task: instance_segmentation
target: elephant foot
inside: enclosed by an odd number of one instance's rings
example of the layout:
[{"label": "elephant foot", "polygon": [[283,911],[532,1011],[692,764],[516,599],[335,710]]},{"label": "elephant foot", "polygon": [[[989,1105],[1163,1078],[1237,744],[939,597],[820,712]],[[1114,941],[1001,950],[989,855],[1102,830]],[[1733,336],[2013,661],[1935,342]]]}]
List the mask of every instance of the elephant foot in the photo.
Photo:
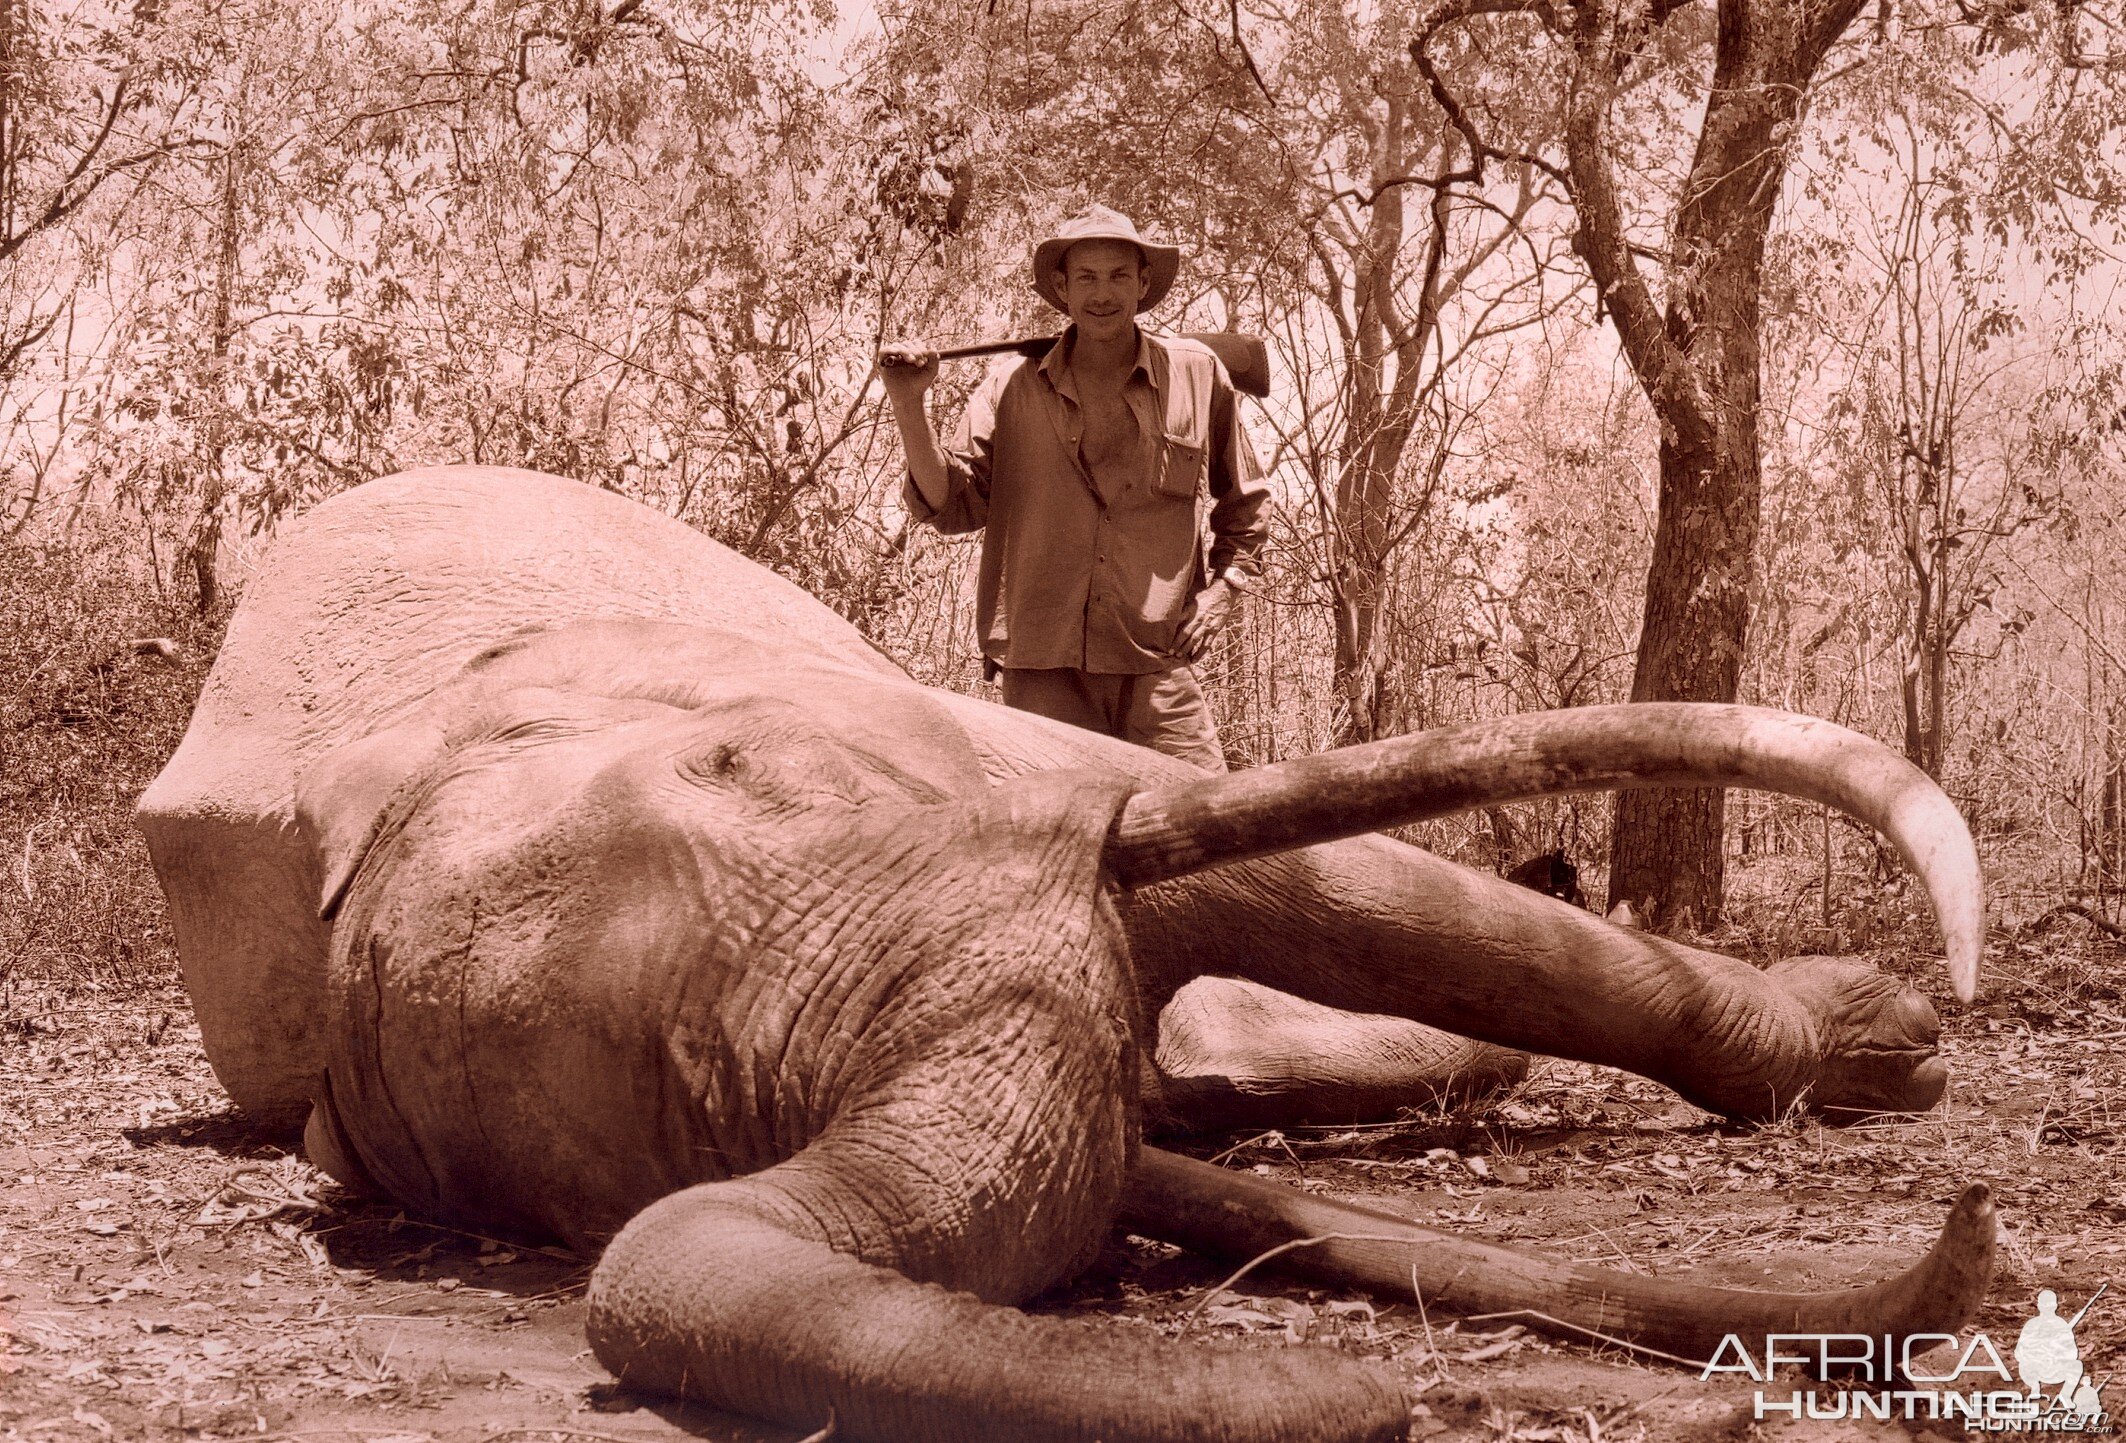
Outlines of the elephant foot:
[{"label": "elephant foot", "polygon": [[1948,1068],[1937,1052],[1940,1022],[1932,1003],[1908,985],[1872,967],[1846,958],[1803,956],[1776,962],[1764,970],[1804,1006],[1814,1022],[1819,1051],[1818,1071],[1807,1097],[1808,1110],[1832,1122],[1851,1122],[1882,1113],[1924,1112],[1939,1102],[1946,1088]]},{"label": "elephant foot", "polygon": [[354,1196],[366,1199],[383,1199],[387,1192],[373,1180],[358,1160],[339,1120],[328,1076],[322,1082],[304,1128],[303,1149],[308,1161]]},{"label": "elephant foot", "polygon": [[1156,1064],[1159,1094],[1147,1117],[1156,1130],[1176,1132],[1388,1121],[1404,1109],[1476,1097],[1524,1079],[1531,1061],[1526,1054],[1453,1035],[1406,1019],[1340,1011],[1244,980],[1200,977],[1178,991],[1160,1014]]}]

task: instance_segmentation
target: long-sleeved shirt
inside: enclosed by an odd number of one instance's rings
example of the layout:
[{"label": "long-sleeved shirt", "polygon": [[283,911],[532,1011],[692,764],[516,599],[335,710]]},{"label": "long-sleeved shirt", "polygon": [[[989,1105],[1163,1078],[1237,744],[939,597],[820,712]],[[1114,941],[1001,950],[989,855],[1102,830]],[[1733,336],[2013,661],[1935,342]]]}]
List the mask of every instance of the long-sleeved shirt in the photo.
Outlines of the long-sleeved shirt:
[{"label": "long-sleeved shirt", "polygon": [[[903,497],[912,515],[948,534],[984,531],[977,592],[977,623],[984,656],[1004,668],[1076,668],[1095,673],[1145,674],[1175,665],[1175,635],[1207,578],[1229,568],[1253,577],[1268,530],[1268,487],[1239,424],[1232,386],[1214,355],[1199,343],[1140,332],[1136,363],[1123,396],[1138,425],[1138,462],[1103,490],[1082,457],[1083,420],[1068,362],[1071,331],[1043,356],[991,377],[974,394],[946,452],[948,492],[943,508],[932,509],[909,477]],[[1207,502],[1210,543],[1206,555],[1202,511]]]}]

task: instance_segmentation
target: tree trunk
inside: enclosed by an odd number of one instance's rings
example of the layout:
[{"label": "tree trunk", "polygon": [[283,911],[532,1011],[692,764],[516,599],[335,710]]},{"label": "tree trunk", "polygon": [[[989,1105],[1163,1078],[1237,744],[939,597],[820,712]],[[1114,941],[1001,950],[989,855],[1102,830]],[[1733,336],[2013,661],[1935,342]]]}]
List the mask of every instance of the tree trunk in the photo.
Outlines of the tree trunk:
[{"label": "tree trunk", "polygon": [[[1923,517],[1927,508],[1928,474],[1920,468],[1910,504],[1901,522],[1904,534],[1902,551],[1911,587],[1909,606],[1910,633],[1901,639],[1900,696],[1906,759],[1924,770],[1924,704],[1922,680],[1924,641],[1930,629],[1932,592],[1930,573],[1930,555],[1923,533]],[[1895,488],[1889,493],[1901,503],[1906,494],[1904,462],[1899,463]]]},{"label": "tree trunk", "polygon": [[1339,586],[1344,596],[1336,611],[1335,643],[1332,661],[1338,712],[1332,746],[1346,746],[1374,740],[1385,734],[1391,702],[1388,677],[1380,644],[1380,605],[1383,579],[1378,570],[1348,556],[1340,570]]},{"label": "tree trunk", "polygon": [[1900,695],[1904,735],[1904,752],[1907,760],[1924,771],[1925,757],[1923,710],[1920,682],[1921,672],[1916,643],[1901,668]]},{"label": "tree trunk", "polygon": [[[1456,169],[1452,135],[1427,144],[1414,132],[1409,97],[1399,91],[1387,94],[1373,154],[1374,195],[1367,232],[1353,251],[1346,421],[1338,452],[1333,581],[1337,609],[1334,677],[1340,712],[1336,746],[1375,740],[1403,728],[1403,707],[1393,663],[1394,553],[1432,502],[1430,485],[1414,498],[1398,496],[1403,463],[1428,393],[1439,381],[1444,350],[1437,346],[1443,300],[1465,280],[1469,270],[1443,275],[1452,183],[1478,178],[1477,169]],[[1413,148],[1429,151],[1433,166],[1426,230],[1413,305],[1399,301],[1402,253],[1408,231],[1404,184]],[[1524,216],[1530,195],[1525,184],[1513,218]],[[1405,502],[1405,515],[1395,515],[1399,498]],[[1473,271],[1484,251],[1467,262]]]},{"label": "tree trunk", "polygon": [[23,146],[17,113],[17,93],[22,85],[20,50],[25,51],[30,47],[26,31],[27,7],[21,0],[0,0],[0,238],[14,235],[17,197],[21,182],[18,162]]},{"label": "tree trunk", "polygon": [[210,401],[201,509],[188,548],[188,559],[196,584],[198,613],[203,617],[212,613],[219,600],[218,559],[227,484],[225,465],[228,425],[226,411],[231,370],[229,355],[233,331],[233,296],[240,242],[238,227],[240,212],[241,168],[239,144],[233,143],[225,157],[219,221],[219,242],[212,317],[213,362],[210,368],[215,392]]},{"label": "tree trunk", "polygon": [[1962,622],[1950,615],[1949,576],[1951,538],[1944,517],[1924,542],[1915,535],[1908,541],[1906,552],[1911,571],[1913,604],[1910,635],[1905,638],[1900,693],[1903,717],[1904,749],[1907,760],[1938,782],[1945,760],[1946,694],[1949,653]]},{"label": "tree trunk", "polygon": [[[1644,15],[1609,0],[1582,0],[1571,12],[1578,73],[1566,124],[1566,147],[1579,226],[1574,237],[1662,427],[1660,502],[1631,698],[1731,702],[1736,698],[1748,632],[1748,597],[1760,512],[1758,413],[1761,276],[1769,228],[1808,88],[1828,49],[1857,13],[1862,0],[1721,0],[1714,70],[1697,149],[1676,210],[1665,312],[1640,272],[1617,187],[1608,113],[1620,76],[1646,39]],[[1712,925],[1723,911],[1723,798],[1719,792],[1630,792],[1619,796],[1611,852],[1610,904],[1628,900],[1653,926]]]},{"label": "tree trunk", "polygon": [[[1735,396],[1725,445],[1718,454],[1662,446],[1659,505],[1632,701],[1735,701],[1749,624],[1748,590],[1758,528],[1760,492],[1755,418],[1755,323],[1732,334],[1749,363],[1727,371],[1745,396]],[[1648,925],[1708,927],[1719,919],[1724,891],[1724,793],[1713,789],[1630,791],[1618,795],[1612,844],[1609,904],[1628,900]],[[1746,309],[1755,312],[1754,285]]]},{"label": "tree trunk", "polygon": [[1946,693],[1949,652],[1962,623],[1951,617],[1948,586],[1951,560],[1946,544],[1935,562],[1936,586],[1932,602],[1933,625],[1926,639],[1926,699],[1923,771],[1939,782],[1945,765],[1946,743]]},{"label": "tree trunk", "polygon": [[[1391,388],[1399,388],[1404,377],[1390,374],[1390,362],[1397,359],[1393,289],[1404,238],[1403,191],[1394,187],[1379,196],[1352,258],[1353,329],[1346,386],[1347,410],[1335,490],[1334,545],[1335,644],[1332,665],[1339,710],[1334,746],[1377,740],[1385,726],[1387,677],[1381,624],[1387,581],[1389,510],[1402,449],[1393,433]],[[1391,95],[1374,138],[1374,182],[1401,172],[1405,151],[1406,103]]]},{"label": "tree trunk", "polygon": [[2126,725],[2126,704],[2114,699],[2104,708],[2099,823],[2096,851],[2099,897],[2118,886],[2126,853],[2126,754],[2121,753],[2120,738]]}]

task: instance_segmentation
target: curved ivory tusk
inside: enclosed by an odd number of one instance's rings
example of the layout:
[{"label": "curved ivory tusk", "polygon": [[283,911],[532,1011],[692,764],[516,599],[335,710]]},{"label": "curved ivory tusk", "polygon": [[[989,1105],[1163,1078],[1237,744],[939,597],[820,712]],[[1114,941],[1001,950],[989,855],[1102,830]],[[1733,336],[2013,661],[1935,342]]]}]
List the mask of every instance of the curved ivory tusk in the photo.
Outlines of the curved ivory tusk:
[{"label": "curved ivory tusk", "polygon": [[1765,1335],[1841,1334],[1901,1340],[1888,1351],[1901,1355],[1903,1338],[1953,1334],[1979,1309],[1990,1274],[1996,1225],[1989,1189],[1977,1183],[1964,1190],[1933,1250],[1905,1272],[1879,1283],[1830,1293],[1783,1293],[1726,1289],[1638,1274],[1616,1272],[1427,1229],[1385,1212],[1330,1200],[1148,1147],[1141,1149],[1127,1182],[1121,1222],[1132,1232],[1212,1255],[1243,1259],[1308,1239],[1320,1240],[1279,1253],[1273,1265],[1284,1273],[1406,1300],[1414,1287],[1425,1305],[1464,1314],[1511,1315],[1534,1330],[1567,1337],[1619,1340],[1696,1364],[1713,1359],[1728,1333],[1759,1349]]},{"label": "curved ivory tusk", "polygon": [[1139,793],[1131,798],[1109,835],[1105,860],[1111,874],[1124,886],[1138,886],[1229,863],[1489,805],[1572,792],[1649,787],[1746,787],[1782,793],[1832,806],[1881,831],[1926,886],[1944,936],[1953,990],[1966,1003],[1974,999],[1983,940],[1983,887],[1975,847],[1958,809],[1926,774],[1869,738],[1827,721],[1766,708],[1690,703],[1635,703],[1526,714],[1409,735]]}]

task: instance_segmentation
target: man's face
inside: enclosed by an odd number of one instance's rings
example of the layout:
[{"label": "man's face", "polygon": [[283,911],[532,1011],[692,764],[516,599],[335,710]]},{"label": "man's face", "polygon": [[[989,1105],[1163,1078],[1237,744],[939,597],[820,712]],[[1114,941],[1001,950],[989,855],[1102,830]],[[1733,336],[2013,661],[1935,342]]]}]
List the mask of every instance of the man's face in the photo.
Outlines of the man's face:
[{"label": "man's face", "polygon": [[1139,249],[1125,242],[1110,240],[1088,240],[1072,245],[1064,255],[1056,287],[1081,335],[1091,340],[1118,340],[1130,334],[1137,309],[1150,283]]}]

